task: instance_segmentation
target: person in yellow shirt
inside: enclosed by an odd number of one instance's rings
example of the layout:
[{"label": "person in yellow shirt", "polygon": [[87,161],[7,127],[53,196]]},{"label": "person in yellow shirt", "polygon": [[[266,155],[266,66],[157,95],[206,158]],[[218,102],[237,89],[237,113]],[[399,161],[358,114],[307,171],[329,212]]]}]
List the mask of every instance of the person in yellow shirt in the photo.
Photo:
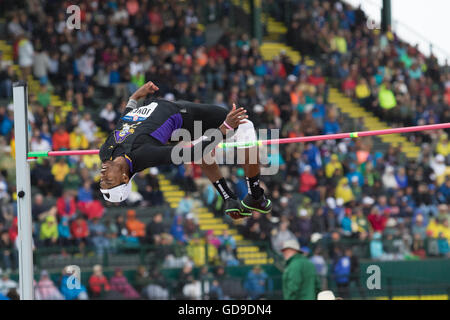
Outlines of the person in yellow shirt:
[{"label": "person in yellow shirt", "polygon": [[441,233],[443,235],[442,236],[450,241],[450,229],[448,224],[448,220],[445,220],[439,221],[435,218],[431,218],[426,230],[428,236],[432,238],[438,238]]},{"label": "person in yellow shirt", "polygon": [[68,165],[63,157],[61,157],[52,167],[51,172],[55,179],[55,181],[60,182],[62,183],[69,172],[70,170]]},{"label": "person in yellow shirt", "polygon": [[437,153],[442,155],[445,157],[447,157],[450,153],[450,144],[448,140],[448,135],[445,133],[444,132],[441,136],[440,135],[439,142],[436,147],[436,151]]},{"label": "person in yellow shirt", "polygon": [[340,198],[343,199],[344,203],[347,203],[354,200],[354,195],[351,188],[348,183],[348,179],[345,177],[340,180],[336,189],[335,196],[336,199]]},{"label": "person in yellow shirt", "polygon": [[326,165],[325,170],[326,176],[327,178],[331,178],[336,170],[336,169],[340,169],[342,172],[343,170],[342,164],[339,161],[338,156],[335,154],[334,153],[331,157],[331,161]]},{"label": "person in yellow shirt", "polygon": [[[190,240],[186,249],[188,255],[192,260],[196,266],[200,266],[205,265],[206,261],[205,260],[205,241],[197,236],[195,236]],[[207,244],[208,256],[209,263],[213,263],[218,261],[218,250],[212,244]]]},{"label": "person in yellow shirt", "polygon": [[87,149],[89,145],[89,143],[87,139],[79,127],[77,127],[70,133],[69,137],[69,141],[70,149],[73,150],[83,149]]}]

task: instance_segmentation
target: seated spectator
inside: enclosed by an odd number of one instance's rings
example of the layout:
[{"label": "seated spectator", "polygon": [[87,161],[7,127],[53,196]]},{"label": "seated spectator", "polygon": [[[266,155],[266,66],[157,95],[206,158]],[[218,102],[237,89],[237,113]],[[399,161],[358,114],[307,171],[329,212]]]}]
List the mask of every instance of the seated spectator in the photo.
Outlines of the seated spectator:
[{"label": "seated spectator", "polygon": [[17,290],[18,288],[18,283],[10,278],[10,272],[6,271],[2,271],[1,273],[0,271],[0,293],[4,295],[5,296],[9,296],[10,291],[13,290]]},{"label": "seated spectator", "polygon": [[207,243],[211,244],[212,245],[217,249],[219,249],[220,245],[220,240],[214,235],[214,231],[212,230],[207,230],[206,235],[206,239]]},{"label": "seated spectator", "polygon": [[181,216],[175,216],[170,230],[170,234],[173,236],[176,241],[181,243],[185,243],[189,240],[185,234],[183,224],[183,217]]},{"label": "seated spectator", "polygon": [[104,253],[109,251],[110,247],[110,242],[106,235],[106,228],[103,223],[95,216],[89,224],[89,231],[90,239],[94,246],[96,251],[97,256],[102,257]]},{"label": "seated spectator", "polygon": [[234,253],[232,246],[230,244],[226,244],[220,254],[221,261],[227,266],[237,266],[240,264]]},{"label": "seated spectator", "polygon": [[202,287],[200,282],[191,275],[187,278],[187,282],[183,287],[182,291],[184,299],[191,300],[201,300],[202,298]]},{"label": "seated spectator", "polygon": [[150,300],[167,300],[169,296],[169,292],[166,288],[166,281],[157,268],[153,270],[152,274],[148,273],[144,266],[138,266],[137,272],[135,280],[136,288],[140,293],[144,297]]},{"label": "seated spectator", "polygon": [[139,239],[143,239],[145,236],[145,224],[136,218],[136,211],[131,209],[127,211],[126,227],[130,235],[130,236],[135,237]]},{"label": "seated spectator", "polygon": [[62,184],[67,174],[69,173],[70,169],[67,163],[64,158],[65,157],[62,157],[58,159],[58,161],[52,166],[51,171],[52,175],[54,176],[54,180]]},{"label": "seated spectator", "polygon": [[102,204],[101,201],[93,199],[93,192],[90,181],[85,180],[83,186],[78,189],[78,199],[77,206],[78,210],[86,216],[90,220],[94,218],[101,218],[103,215],[105,209]]},{"label": "seated spectator", "polygon": [[48,272],[46,270],[42,270],[40,275],[40,279],[36,286],[36,289],[35,289],[38,294],[38,300],[65,300],[64,296],[63,296],[49,276]]},{"label": "seated spectator", "polygon": [[95,139],[95,133],[96,133],[98,129],[94,122],[92,121],[90,113],[85,113],[82,118],[79,122],[79,126],[89,143],[92,143]]},{"label": "seated spectator", "polygon": [[11,241],[9,235],[7,231],[1,231],[0,238],[0,269],[7,270],[15,270],[18,264],[18,252],[15,246],[14,242]]},{"label": "seated spectator", "polygon": [[136,291],[130,284],[127,279],[123,274],[123,273],[122,269],[118,268],[116,268],[114,274],[115,275],[111,277],[110,282],[111,290],[118,292],[122,294],[124,298],[129,299],[135,299],[140,298],[139,294]]},{"label": "seated spectator", "polygon": [[[188,240],[188,244],[186,248],[187,254],[192,261],[194,262],[195,266],[200,266],[206,263],[215,263],[219,259],[218,252],[217,248],[213,245],[205,242],[198,234],[194,234],[192,238]],[[205,261],[207,257],[208,261]],[[207,253],[205,252],[207,249]]]},{"label": "seated spectator", "polygon": [[57,223],[56,218],[55,216],[50,215],[45,218],[45,221],[41,224],[40,231],[40,240],[44,246],[53,246],[57,245],[58,239],[58,227]]},{"label": "seated spectator", "polygon": [[73,150],[88,149],[89,143],[82,131],[79,127],[75,127],[75,129],[69,134],[70,144],[70,149]]},{"label": "seated spectator", "polygon": [[233,249],[231,250],[236,250],[236,241],[233,237],[233,236],[229,234],[229,230],[228,229],[224,229],[222,234],[217,238],[219,239],[221,248],[225,248],[226,245],[228,245]]},{"label": "seated spectator", "polygon": [[105,106],[100,113],[100,124],[99,122],[100,127],[103,131],[108,132],[112,131],[115,127],[115,122],[117,115],[111,102],[110,102],[105,105]]},{"label": "seated spectator", "polygon": [[289,223],[287,222],[281,222],[278,228],[273,230],[272,235],[271,241],[272,243],[272,248],[277,252],[281,254],[281,249],[283,245],[284,242],[290,240],[296,240],[296,238],[294,234],[288,229]]},{"label": "seated spectator", "polygon": [[86,287],[78,281],[80,280],[75,277],[73,277],[72,272],[70,272],[68,267],[63,269],[61,281],[60,286],[60,291],[66,300],[88,300],[88,297]]},{"label": "seated spectator", "polygon": [[152,221],[147,224],[145,234],[146,234],[145,238],[145,242],[148,243],[157,245],[159,244],[161,240],[161,236],[165,231],[164,225],[163,222],[163,217],[162,213],[158,212],[153,216]]},{"label": "seated spectator", "polygon": [[[64,126],[60,125],[53,135],[52,138],[52,142],[53,150],[57,151],[60,150],[69,150],[70,148],[70,138],[69,133],[65,130]],[[63,160],[64,162],[64,158],[60,158]]]},{"label": "seated spectator", "polygon": [[77,172],[77,171],[76,167],[70,167],[69,172],[65,177],[63,183],[63,189],[66,191],[72,191],[76,195],[76,191],[80,188],[82,182],[80,176]]},{"label": "seated spectator", "polygon": [[60,220],[59,224],[58,225],[58,244],[63,247],[71,246],[72,242],[72,236],[70,232],[70,227],[68,218],[64,216]]},{"label": "seated spectator", "polygon": [[248,295],[240,280],[241,279],[233,278],[227,275],[224,266],[219,266],[216,270],[215,274],[215,278],[217,279],[219,285],[222,290],[223,295],[223,299],[227,300],[231,299],[242,300],[248,298]]},{"label": "seated spectator", "polygon": [[75,198],[72,191],[65,191],[61,197],[59,197],[56,203],[58,211],[58,215],[61,217],[66,217],[70,219],[73,219],[76,213],[76,205]]},{"label": "seated spectator", "polygon": [[89,289],[92,295],[92,299],[96,299],[100,298],[102,294],[111,290],[111,288],[107,278],[105,277],[103,273],[102,266],[97,264],[98,265],[94,265],[93,270],[93,274],[90,276],[89,281]]},{"label": "seated spectator", "polygon": [[80,250],[82,254],[87,243],[87,239],[89,235],[89,230],[88,225],[85,219],[80,215],[79,215],[71,222],[70,227],[70,231],[72,236],[74,240],[74,244],[78,246]]}]

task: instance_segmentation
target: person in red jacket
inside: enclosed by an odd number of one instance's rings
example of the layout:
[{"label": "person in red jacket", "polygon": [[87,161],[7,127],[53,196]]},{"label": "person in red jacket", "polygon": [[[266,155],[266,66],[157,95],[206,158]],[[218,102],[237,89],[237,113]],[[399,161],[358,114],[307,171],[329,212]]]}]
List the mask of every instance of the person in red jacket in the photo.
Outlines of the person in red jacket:
[{"label": "person in red jacket", "polygon": [[53,134],[52,138],[53,150],[59,150],[64,149],[69,150],[70,148],[70,138],[69,133],[65,130],[63,126],[59,126],[57,131]]},{"label": "person in red jacket", "polygon": [[313,173],[311,171],[311,166],[307,165],[304,168],[304,169],[299,178],[299,192],[306,195],[307,196],[313,201],[319,201],[319,192],[315,189],[317,185],[317,180]]},{"label": "person in red jacket", "polygon": [[88,225],[84,218],[80,215],[71,223],[70,227],[70,231],[72,236],[76,246],[77,245],[78,245],[81,255],[82,253],[83,255],[85,246],[86,246],[87,238],[89,235],[89,230]]},{"label": "person in red jacket", "polygon": [[389,217],[389,209],[386,209],[383,214],[380,211],[377,207],[373,207],[370,213],[367,217],[372,227],[374,232],[384,233],[383,232],[386,226],[386,223]]},{"label": "person in red jacket", "polygon": [[71,192],[70,191],[66,191],[60,198],[59,197],[56,204],[57,206],[58,214],[60,217],[64,217],[64,216],[70,219],[75,216],[76,210],[76,205],[75,198]]},{"label": "person in red jacket", "polygon": [[109,284],[108,279],[104,276],[101,265],[95,265],[93,268],[93,273],[90,278],[89,281],[89,288],[91,292],[92,296],[92,298],[98,298],[101,296],[102,292],[106,292],[110,290],[111,288]]}]

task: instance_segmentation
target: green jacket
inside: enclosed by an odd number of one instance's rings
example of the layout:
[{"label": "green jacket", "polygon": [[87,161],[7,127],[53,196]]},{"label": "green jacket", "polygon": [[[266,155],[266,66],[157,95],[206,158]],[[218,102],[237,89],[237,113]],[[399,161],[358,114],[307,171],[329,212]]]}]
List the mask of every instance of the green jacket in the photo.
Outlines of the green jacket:
[{"label": "green jacket", "polygon": [[282,280],[283,284],[283,296],[285,300],[316,300],[317,295],[320,290],[320,281],[317,275],[315,267],[312,262],[307,259],[303,254],[296,254],[287,260]]}]

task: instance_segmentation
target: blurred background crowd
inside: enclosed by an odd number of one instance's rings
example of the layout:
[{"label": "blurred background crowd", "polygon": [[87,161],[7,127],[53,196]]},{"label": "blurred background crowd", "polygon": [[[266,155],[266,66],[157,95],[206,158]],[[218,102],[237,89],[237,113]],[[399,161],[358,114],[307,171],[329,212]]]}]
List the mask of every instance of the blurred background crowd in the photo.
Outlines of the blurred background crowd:
[{"label": "blurred background crowd", "polygon": [[[3,271],[0,286],[3,296],[18,285],[8,276],[17,269],[17,230],[12,97],[12,82],[33,76],[40,84],[29,96],[30,145],[32,151],[98,149],[124,109],[130,94],[150,79],[160,87],[158,95],[164,99],[214,103],[227,109],[234,102],[247,109],[250,118],[258,129],[278,129],[282,138],[363,130],[361,124],[347,119],[328,99],[329,87],[334,86],[394,127],[450,122],[450,68],[439,65],[436,58],[423,56],[413,45],[400,41],[393,32],[373,32],[366,28],[364,12],[339,1],[292,1],[286,43],[318,61],[312,67],[303,58],[295,65],[284,51],[268,62],[261,56],[259,41],[251,38],[248,31],[235,28],[229,19],[234,1],[139,1],[135,0],[77,1],[81,11],[80,30],[69,30],[66,25],[68,1],[0,1],[9,10],[3,10],[5,38],[13,47],[12,61],[0,54],[0,267]],[[265,243],[278,254],[284,241],[296,239],[324,279],[335,272],[358,273],[358,259],[399,260],[449,256],[450,221],[450,145],[447,130],[409,133],[407,138],[422,148],[416,160],[408,160],[399,147],[374,148],[374,139],[367,138],[284,145],[268,156],[269,163],[279,165],[278,174],[262,177],[264,187],[273,203],[273,213],[266,215],[255,214],[237,226],[244,239]],[[44,299],[84,299],[98,297],[102,291],[128,298],[169,298],[168,286],[159,269],[184,266],[174,287],[174,297],[199,299],[207,285],[209,298],[229,298],[230,287],[234,289],[232,298],[258,298],[270,291],[271,279],[258,265],[252,268],[242,282],[225,280],[226,267],[243,264],[236,256],[236,242],[231,235],[200,230],[191,212],[195,201],[201,200],[213,210],[220,213],[220,199],[211,186],[196,183],[202,175],[197,165],[161,167],[143,171],[136,177],[130,202],[116,206],[104,202],[98,191],[99,161],[97,156],[47,158],[32,162],[33,208],[33,237],[36,250],[50,249],[54,255],[103,256],[105,252],[114,254],[119,247],[134,248],[152,244],[157,263],[137,268],[132,287],[119,267],[106,278],[100,265],[94,265],[92,276],[77,290],[66,290],[67,269],[58,283],[53,283],[47,271],[41,271],[37,294]],[[166,208],[157,176],[169,172],[186,193],[177,208]],[[224,168],[229,183],[241,199],[248,193],[243,170],[236,166]],[[268,1],[269,13],[281,21],[285,2]],[[159,206],[164,207],[141,220],[135,211]],[[221,32],[217,39],[207,33],[207,25],[217,24]],[[205,266],[205,251],[200,243],[207,243],[209,261],[215,268],[213,273]],[[343,257],[351,257],[352,267],[343,271],[340,262]],[[62,103],[52,104],[52,96],[59,96]],[[193,267],[202,267],[194,276]],[[185,254],[174,254],[179,249]]]}]

